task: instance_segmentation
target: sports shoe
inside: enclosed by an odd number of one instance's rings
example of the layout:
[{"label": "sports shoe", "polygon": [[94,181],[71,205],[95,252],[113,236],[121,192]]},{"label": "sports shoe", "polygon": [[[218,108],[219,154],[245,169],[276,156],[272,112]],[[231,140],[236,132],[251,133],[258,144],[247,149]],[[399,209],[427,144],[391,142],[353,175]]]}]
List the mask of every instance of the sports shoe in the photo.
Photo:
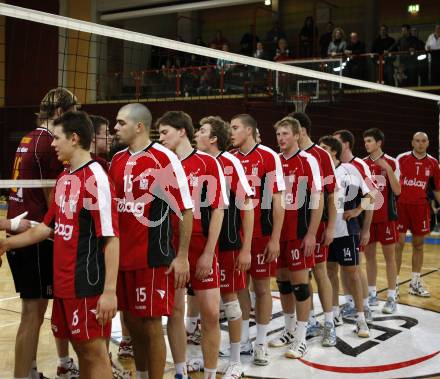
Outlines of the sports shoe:
[{"label": "sports shoe", "polygon": [[37,372],[37,370],[33,368],[31,371],[30,378],[33,379],[49,379],[48,377],[44,376],[44,374],[40,372]]},{"label": "sports shoe", "polygon": [[411,282],[409,286],[409,294],[421,297],[430,297],[431,295],[429,291],[424,287],[422,281],[420,280],[415,284],[414,284]]},{"label": "sports shoe", "polygon": [[337,341],[336,339],[336,335],[335,326],[328,322],[325,322],[324,325],[323,329],[323,333],[322,346],[326,347],[330,347],[335,346]]},{"label": "sports shoe", "polygon": [[374,295],[370,295],[368,300],[369,306],[377,306],[379,305],[379,301],[377,295],[373,296]]},{"label": "sports shoe", "polygon": [[340,315],[334,316],[334,324],[335,326],[339,326],[343,325],[343,320],[341,314],[338,314]]},{"label": "sports shoe", "polygon": [[348,302],[346,303],[345,303],[341,306],[341,310],[340,315],[344,318],[354,318],[357,314],[355,307]]},{"label": "sports shoe", "polygon": [[392,297],[388,297],[386,302],[382,309],[382,313],[388,314],[392,314],[397,312],[397,307],[395,299]]},{"label": "sports shoe", "polygon": [[113,362],[111,353],[109,353],[110,360],[112,368],[113,379],[131,379],[131,371],[127,370],[125,370],[119,366],[114,362]]},{"label": "sports shoe", "polygon": [[131,342],[126,342],[121,340],[121,341],[118,348],[118,354],[117,352],[118,359],[123,360],[134,359],[133,347]]},{"label": "sports shoe", "polygon": [[187,343],[189,344],[196,345],[200,345],[201,343],[201,331],[200,324],[198,323],[193,333],[188,333],[187,331]]},{"label": "sports shoe", "polygon": [[269,341],[269,346],[272,347],[281,347],[285,346],[289,344],[293,341],[294,337],[293,333],[290,332],[286,329],[284,329],[281,334],[274,338]]},{"label": "sports shoe", "polygon": [[306,354],[307,350],[307,342],[303,341],[294,340],[292,344],[291,343],[288,349],[285,353],[285,357],[293,359],[296,359],[301,358]]},{"label": "sports shoe", "polygon": [[240,342],[240,354],[243,355],[249,355],[249,356],[253,354],[253,349],[252,344],[249,339],[245,342]]},{"label": "sports shoe", "polygon": [[[174,377],[174,379],[182,379],[185,377],[181,374],[175,374]],[[190,376],[187,375],[186,377],[187,379],[191,379]]]},{"label": "sports shoe", "polygon": [[372,310],[368,307],[364,307],[364,312],[365,318],[367,323],[369,323],[373,322]]},{"label": "sports shoe", "polygon": [[70,360],[68,364],[64,366],[58,366],[57,368],[57,372],[56,379],[75,379],[79,378],[79,370],[71,357]]},{"label": "sports shoe", "polygon": [[357,320],[356,322],[356,326],[355,331],[359,337],[364,338],[368,338],[370,335],[369,327],[368,326],[366,322],[366,321]]},{"label": "sports shoe", "polygon": [[269,364],[269,361],[267,351],[267,347],[264,345],[259,344],[255,344],[253,354],[253,364],[261,366],[265,366]]},{"label": "sports shoe", "polygon": [[240,362],[230,362],[226,368],[223,375],[222,374],[222,379],[237,379],[241,378],[244,374],[244,372],[242,366]]},{"label": "sports shoe", "polygon": [[204,369],[204,363],[202,358],[193,358],[187,361],[187,371],[188,373],[193,372],[198,372]]},{"label": "sports shoe", "polygon": [[308,323],[307,328],[306,334],[306,338],[311,338],[319,336],[321,333],[321,326],[317,320],[315,324],[312,324]]}]

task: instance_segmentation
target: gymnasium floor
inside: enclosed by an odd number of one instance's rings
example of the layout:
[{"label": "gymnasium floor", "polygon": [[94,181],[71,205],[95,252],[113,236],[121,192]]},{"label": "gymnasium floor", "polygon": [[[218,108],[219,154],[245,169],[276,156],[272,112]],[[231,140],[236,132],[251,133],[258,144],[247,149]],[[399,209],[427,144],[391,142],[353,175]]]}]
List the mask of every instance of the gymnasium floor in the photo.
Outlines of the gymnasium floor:
[{"label": "gymnasium floor", "polygon": [[[373,314],[378,323],[370,340],[375,339],[371,346],[351,336],[351,324],[338,331],[338,336],[345,341],[342,347],[349,346],[348,357],[334,348],[321,348],[318,342],[309,343],[309,352],[304,362],[285,360],[274,352],[274,364],[258,370],[253,369],[249,371],[250,377],[278,377],[349,378],[360,377],[365,378],[440,377],[440,360],[438,355],[440,351],[440,245],[431,244],[426,246],[423,280],[432,293],[431,298],[423,299],[408,295],[407,290],[411,272],[410,259],[410,244],[406,245],[400,280],[402,281],[400,303],[409,307],[401,306],[399,314],[399,325],[393,324],[391,318],[385,320],[379,310]],[[15,292],[7,260],[3,258],[3,265],[0,270],[0,379],[12,378],[14,355],[14,341],[20,318],[20,300]],[[50,310],[48,310],[41,332],[38,353],[38,368],[48,377],[55,378],[57,359],[50,326]],[[384,261],[380,253],[378,257],[379,272],[378,289],[385,289]],[[281,318],[276,318],[275,312],[279,311],[279,304],[274,304],[274,329],[270,332],[274,334],[281,325]],[[318,367],[329,356],[334,356],[330,360],[333,366]],[[391,353],[390,364],[383,364],[381,358],[386,357],[386,353]],[[350,351],[369,350],[372,346],[371,352],[360,353],[358,359]],[[168,364],[166,378],[173,378],[172,365]],[[116,357],[117,346],[112,342],[111,351]],[[378,295],[383,301],[386,294],[386,289]],[[204,378],[200,375],[192,375],[193,378]],[[274,291],[274,301],[277,302],[277,295]],[[134,369],[134,366],[126,365],[126,368]],[[0,217],[4,217],[4,212],[0,212]],[[114,337],[119,336],[116,331]],[[310,363],[315,358],[315,363]]]}]

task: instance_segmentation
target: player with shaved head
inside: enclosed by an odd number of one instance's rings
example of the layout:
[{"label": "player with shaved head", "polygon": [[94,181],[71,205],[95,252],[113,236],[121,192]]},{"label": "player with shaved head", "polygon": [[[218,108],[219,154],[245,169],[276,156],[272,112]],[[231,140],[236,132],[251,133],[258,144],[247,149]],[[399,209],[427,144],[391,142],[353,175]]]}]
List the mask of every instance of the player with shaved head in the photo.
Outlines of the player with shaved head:
[{"label": "player with shaved head", "polygon": [[397,273],[399,274],[402,261],[402,253],[405,242],[406,231],[409,229],[412,234],[412,245],[413,249],[412,262],[412,278],[409,287],[409,293],[416,296],[429,297],[430,293],[424,286],[420,278],[420,275],[423,264],[423,258],[424,236],[430,232],[430,208],[427,192],[432,189],[436,200],[440,202],[440,172],[438,160],[427,153],[429,142],[427,134],[423,132],[418,132],[413,135],[412,144],[413,149],[398,156],[397,159],[400,171],[400,175],[401,193],[399,197],[397,205],[399,240],[396,246],[396,253]]}]

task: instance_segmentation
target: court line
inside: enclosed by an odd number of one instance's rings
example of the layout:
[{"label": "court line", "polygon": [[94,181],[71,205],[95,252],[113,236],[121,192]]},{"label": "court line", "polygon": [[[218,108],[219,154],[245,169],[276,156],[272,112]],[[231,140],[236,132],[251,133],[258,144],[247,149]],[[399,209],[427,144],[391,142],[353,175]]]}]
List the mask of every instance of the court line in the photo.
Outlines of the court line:
[{"label": "court line", "polygon": [[0,328],[6,327],[18,324],[21,322],[19,321],[12,321],[14,322],[10,322],[3,325],[0,325]]},{"label": "court line", "polygon": [[6,301],[16,299],[21,297],[17,296],[14,296],[12,297],[4,298],[0,298],[0,302],[2,301]]}]

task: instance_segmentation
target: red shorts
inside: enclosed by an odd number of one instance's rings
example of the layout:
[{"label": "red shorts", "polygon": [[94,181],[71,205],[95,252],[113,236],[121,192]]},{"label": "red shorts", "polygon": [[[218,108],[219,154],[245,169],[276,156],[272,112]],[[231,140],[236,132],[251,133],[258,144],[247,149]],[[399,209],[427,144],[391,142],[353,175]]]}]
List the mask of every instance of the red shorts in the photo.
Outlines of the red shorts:
[{"label": "red shorts", "polygon": [[430,211],[429,204],[418,205],[412,204],[404,204],[397,202],[397,208],[398,218],[397,225],[399,233],[405,233],[409,229],[412,234],[422,236],[430,233]]},{"label": "red shorts", "polygon": [[170,315],[172,311],[174,300],[174,274],[173,272],[168,275],[165,274],[167,267],[159,267],[157,268],[146,268],[137,270],[125,271],[119,271],[117,285],[118,309],[122,311],[127,311],[135,317],[157,317]]},{"label": "red shorts", "polygon": [[256,237],[252,239],[251,254],[251,262],[250,275],[254,278],[264,278],[273,277],[276,275],[276,271],[277,265],[276,260],[270,263],[265,263],[265,258],[264,251],[268,242],[270,238],[269,236],[265,236],[261,237]]},{"label": "red shorts", "polygon": [[325,239],[325,232],[326,224],[325,222],[321,222],[318,229],[316,236],[316,246],[314,254],[314,258],[315,264],[322,263],[327,261],[328,253],[328,246],[324,246],[323,244]]},{"label": "red shorts", "polygon": [[277,264],[278,268],[287,268],[291,271],[298,271],[313,268],[315,265],[315,259],[314,254],[308,257],[305,256],[304,251],[300,248],[301,246],[302,240],[291,240],[287,241],[280,241],[280,255]]},{"label": "red shorts", "polygon": [[370,236],[369,243],[379,242],[383,245],[387,245],[395,243],[398,241],[398,236],[397,223],[394,221],[387,221],[389,222],[375,223],[371,223],[370,230]]},{"label": "red shorts", "polygon": [[200,235],[195,235],[193,234],[191,238],[189,249],[190,280],[190,287],[194,290],[205,290],[220,287],[220,280],[218,258],[218,253],[217,248],[213,259],[210,274],[204,279],[200,280],[195,277],[197,262],[199,258],[202,254],[204,250],[207,240],[206,236]]},{"label": "red shorts", "polygon": [[87,341],[92,339],[101,338],[109,339],[111,335],[111,321],[103,326],[99,324],[96,318],[96,311],[97,305],[100,295],[91,297],[68,299],[54,297],[52,311],[52,316],[51,320],[53,335],[58,338],[67,339],[78,341]]},{"label": "red shorts", "polygon": [[231,251],[223,251],[219,253],[220,280],[220,287],[221,293],[233,293],[243,289],[246,287],[246,272],[240,272],[235,269],[235,262],[239,254],[239,250],[233,250]]}]

